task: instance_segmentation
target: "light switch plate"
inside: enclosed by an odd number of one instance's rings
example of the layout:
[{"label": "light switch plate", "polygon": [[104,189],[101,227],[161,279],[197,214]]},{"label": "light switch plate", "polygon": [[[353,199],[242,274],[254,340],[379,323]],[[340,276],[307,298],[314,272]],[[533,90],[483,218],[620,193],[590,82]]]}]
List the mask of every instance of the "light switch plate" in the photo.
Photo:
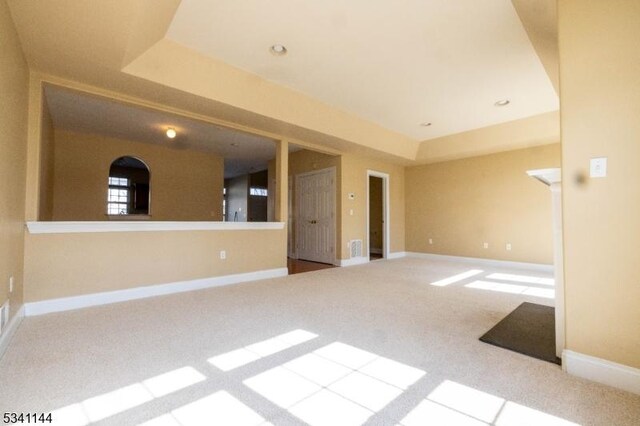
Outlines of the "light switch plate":
[{"label": "light switch plate", "polygon": [[592,158],[590,161],[590,177],[595,178],[599,178],[606,177],[607,173],[607,157],[600,157],[598,158]]}]

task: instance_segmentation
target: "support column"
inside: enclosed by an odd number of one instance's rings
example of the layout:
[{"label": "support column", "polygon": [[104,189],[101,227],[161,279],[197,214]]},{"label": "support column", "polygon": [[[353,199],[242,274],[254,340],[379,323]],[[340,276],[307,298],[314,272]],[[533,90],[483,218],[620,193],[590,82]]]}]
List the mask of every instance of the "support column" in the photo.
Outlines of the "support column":
[{"label": "support column", "polygon": [[31,75],[29,85],[29,106],[28,119],[27,152],[26,189],[25,206],[25,221],[37,221],[39,217],[40,185],[40,159],[41,155],[43,92],[42,83],[37,76]]},{"label": "support column", "polygon": [[276,141],[276,159],[275,163],[276,173],[275,215],[275,220],[281,222],[287,222],[288,218],[288,141],[284,140]]},{"label": "support column", "polygon": [[565,301],[564,278],[564,269],[563,264],[564,260],[563,247],[562,224],[562,210],[561,187],[561,182],[557,181],[550,184],[552,199],[553,223],[554,257],[555,300],[555,310],[556,356],[562,359],[562,352],[565,347]]},{"label": "support column", "polygon": [[526,171],[528,175],[538,180],[544,184],[550,187],[552,198],[553,232],[554,258],[555,304],[555,326],[556,348],[556,356],[562,359],[562,353],[565,347],[565,304],[564,271],[563,236],[561,182],[562,175],[560,168],[551,168]]}]

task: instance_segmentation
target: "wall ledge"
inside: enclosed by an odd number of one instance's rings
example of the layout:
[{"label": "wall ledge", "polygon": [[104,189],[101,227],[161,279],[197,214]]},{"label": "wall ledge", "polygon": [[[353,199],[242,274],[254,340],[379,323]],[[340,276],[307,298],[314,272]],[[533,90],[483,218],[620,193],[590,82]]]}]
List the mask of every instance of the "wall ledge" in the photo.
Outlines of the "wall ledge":
[{"label": "wall ledge", "polygon": [[445,261],[455,261],[460,262],[482,264],[490,266],[531,270],[554,273],[554,265],[531,263],[479,258],[466,257],[428,253],[414,252],[406,252],[406,257],[420,258]]},{"label": "wall ledge", "polygon": [[50,313],[67,311],[84,308],[141,299],[158,296],[192,291],[253,281],[288,276],[288,268],[276,268],[274,269],[262,270],[253,272],[206,278],[145,286],[113,291],[89,294],[54,299],[25,303],[24,307],[25,316],[35,316]]},{"label": "wall ledge", "polygon": [[562,365],[564,370],[569,374],[607,385],[640,395],[640,369],[635,368],[613,362],[603,359],[575,352],[568,350],[564,350],[562,356]]},{"label": "wall ledge", "polygon": [[9,346],[11,340],[15,334],[22,321],[25,314],[25,308],[23,304],[12,318],[8,323],[6,327],[0,335],[0,357],[1,359]]},{"label": "wall ledge", "polygon": [[83,233],[126,232],[178,231],[221,231],[244,230],[275,230],[284,229],[285,222],[212,222],[164,221],[149,222],[131,221],[117,221],[113,222],[105,221],[81,221],[75,222],[67,221],[49,222],[36,221],[25,223],[30,234]]}]

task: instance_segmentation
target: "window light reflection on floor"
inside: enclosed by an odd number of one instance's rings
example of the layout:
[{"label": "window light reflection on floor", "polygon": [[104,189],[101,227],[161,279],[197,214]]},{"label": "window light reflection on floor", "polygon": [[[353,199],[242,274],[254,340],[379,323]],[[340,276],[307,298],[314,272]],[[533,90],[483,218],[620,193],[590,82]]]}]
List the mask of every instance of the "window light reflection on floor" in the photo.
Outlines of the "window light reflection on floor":
[{"label": "window light reflection on floor", "polygon": [[496,426],[536,426],[540,425],[549,426],[580,426],[577,424],[566,420],[510,401],[507,401],[495,423]]},{"label": "window light reflection on floor", "polygon": [[173,410],[169,413],[155,418],[138,426],[188,426],[221,425],[254,426],[267,426],[272,424],[266,421],[263,417],[234,397],[226,391],[218,391],[208,396]]},{"label": "window light reflection on floor", "polygon": [[446,407],[428,400],[422,400],[399,424],[405,426],[443,425],[468,426],[487,426],[488,424]]},{"label": "window light reflection on floor", "polygon": [[456,283],[471,277],[482,273],[483,270],[470,270],[463,273],[459,274],[443,279],[430,283],[430,285],[435,286],[446,286],[451,284]]},{"label": "window light reflection on floor", "polygon": [[492,423],[506,400],[495,396],[448,380],[446,380],[441,384],[428,395],[427,399],[487,423]]},{"label": "window light reflection on floor", "polygon": [[85,426],[141,405],[161,396],[169,394],[205,380],[207,378],[192,367],[183,367],[125,387],[87,399],[81,402],[64,407],[54,411],[52,416],[57,424],[68,426]]},{"label": "window light reflection on floor", "polygon": [[579,426],[579,425],[532,408],[527,407],[446,379],[400,421],[401,426],[421,426],[426,424],[472,426],[492,425],[499,426]]},{"label": "window light reflection on floor", "polygon": [[553,278],[549,278],[537,277],[525,275],[512,274],[500,273],[493,273],[487,276],[487,278],[491,279],[525,283],[545,285],[554,286],[555,282]]},{"label": "window light reflection on floor", "polygon": [[229,371],[265,357],[287,349],[318,337],[316,334],[303,330],[298,329],[248,346],[209,358],[208,362],[223,371]]},{"label": "window light reflection on floor", "polygon": [[555,291],[552,289],[533,287],[515,284],[498,283],[494,282],[477,280],[464,286],[470,288],[494,291],[499,292],[532,296],[551,299],[555,298]]},{"label": "window light reflection on floor", "polygon": [[310,425],[361,424],[376,412],[382,409],[424,375],[423,371],[340,342],[334,342],[311,353],[304,355],[284,364],[247,379],[243,383],[251,389]]}]

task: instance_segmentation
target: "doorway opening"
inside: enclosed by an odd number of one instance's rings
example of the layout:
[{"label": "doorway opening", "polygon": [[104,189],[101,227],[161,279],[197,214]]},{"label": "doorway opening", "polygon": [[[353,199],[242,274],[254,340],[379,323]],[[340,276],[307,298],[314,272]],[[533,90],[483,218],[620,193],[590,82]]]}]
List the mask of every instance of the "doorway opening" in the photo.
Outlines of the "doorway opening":
[{"label": "doorway opening", "polygon": [[296,259],[329,264],[333,264],[335,260],[336,230],[335,220],[336,216],[336,167],[331,167],[323,169],[296,175],[294,184],[296,210],[295,215],[295,229]]},{"label": "doorway opening", "polygon": [[389,233],[388,220],[389,214],[388,210],[389,202],[388,203],[389,191],[388,186],[389,178],[388,174],[367,170],[367,236],[368,240],[367,245],[369,260],[375,260],[389,257]]}]

